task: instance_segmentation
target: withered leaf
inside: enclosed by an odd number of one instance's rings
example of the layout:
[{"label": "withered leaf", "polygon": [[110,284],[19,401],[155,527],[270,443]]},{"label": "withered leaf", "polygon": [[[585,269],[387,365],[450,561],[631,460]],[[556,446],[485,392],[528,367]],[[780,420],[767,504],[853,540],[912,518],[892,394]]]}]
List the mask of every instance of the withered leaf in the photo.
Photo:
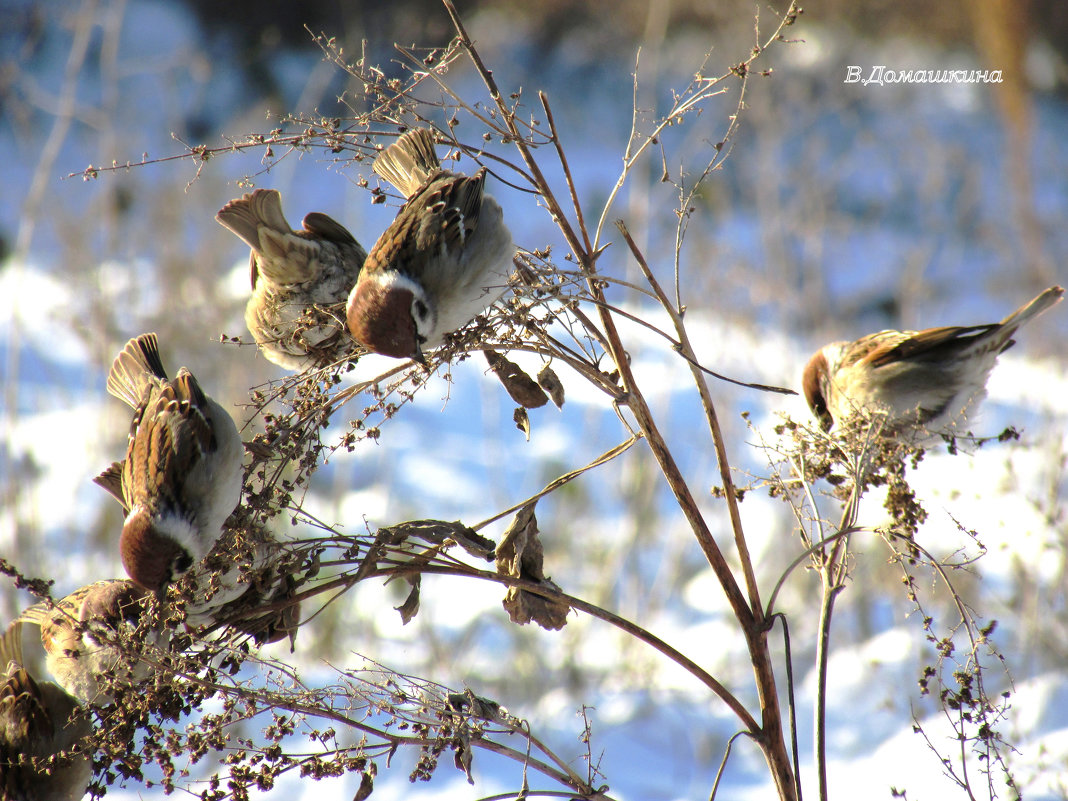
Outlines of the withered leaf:
[{"label": "withered leaf", "polygon": [[517,428],[524,433],[528,442],[530,439],[530,423],[528,414],[525,408],[520,406],[516,408],[513,414],[513,419]]},{"label": "withered leaf", "polygon": [[484,353],[489,366],[498,377],[512,399],[521,406],[530,409],[545,405],[548,401],[548,397],[539,385],[517,365],[498,353],[487,349]]},{"label": "withered leaf", "polygon": [[399,612],[404,626],[413,619],[419,611],[420,599],[421,574],[416,573],[405,577],[411,587],[410,591],[408,596],[402,605],[394,608]]},{"label": "withered leaf", "polygon": [[513,719],[506,710],[501,707],[499,703],[491,699],[476,695],[468,688],[462,693],[450,693],[447,697],[449,705],[454,711],[461,714],[466,710],[470,717],[495,722],[508,722]]},{"label": "withered leaf", "polygon": [[373,777],[368,771],[362,774],[360,786],[353,798],[353,801],[364,801],[372,794],[373,788]]},{"label": "withered leaf", "polygon": [[455,766],[465,772],[469,784],[474,785],[474,781],[471,772],[471,768],[473,757],[473,750],[470,743],[470,735],[466,732],[462,732],[457,734],[452,741],[452,746],[454,750],[454,760]]},{"label": "withered leaf", "polygon": [[493,541],[482,536],[459,521],[448,522],[437,520],[415,520],[394,525],[388,529],[392,537],[391,544],[396,545],[411,537],[416,537],[435,545],[446,546],[453,541],[472,556],[487,559],[491,558],[495,545]]},{"label": "withered leaf", "polygon": [[304,574],[305,579],[312,579],[317,576],[321,568],[321,549],[317,549],[312,553],[310,558],[307,563],[307,567]]},{"label": "withered leaf", "polygon": [[558,408],[562,408],[564,401],[564,388],[557,375],[547,363],[541,370],[537,377],[537,381],[541,388],[546,392],[553,402]]},{"label": "withered leaf", "polygon": [[[535,511],[536,500],[524,506],[517,513],[513,522],[502,538],[496,552],[496,565],[498,573],[533,582],[552,590],[559,591],[560,587],[545,576],[543,568],[543,549],[540,542]],[[566,624],[566,617],[570,607],[566,602],[547,598],[525,589],[509,587],[503,603],[512,621],[521,625],[534,621],[544,628],[557,631]]]}]

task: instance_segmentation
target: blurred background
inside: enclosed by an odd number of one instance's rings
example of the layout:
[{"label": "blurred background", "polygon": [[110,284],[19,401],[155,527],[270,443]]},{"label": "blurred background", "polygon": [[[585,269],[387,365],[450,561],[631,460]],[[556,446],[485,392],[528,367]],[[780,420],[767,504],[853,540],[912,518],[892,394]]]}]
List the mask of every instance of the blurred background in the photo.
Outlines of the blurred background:
[{"label": "blurred background", "polygon": [[[292,152],[268,170],[263,151],[221,154],[203,162],[164,158],[270,131],[290,112],[350,117],[361,89],[323,58],[310,33],[334,37],[347,53],[399,75],[393,43],[442,46],[453,33],[447,15],[434,1],[270,3],[139,0],[58,3],[0,0],[0,554],[29,574],[55,577],[57,594],[118,572],[119,514],[90,479],[123,452],[129,410],[104,392],[105,371],[125,340],[146,330],[158,331],[167,367],[187,365],[240,422],[249,418],[248,389],[284,374],[248,347],[219,343],[220,334],[241,335],[248,288],[247,248],[212,219],[219,208],[254,185],[279,188],[291,224],[313,209],[338,218],[368,247],[396,213],[358,185],[371,168],[324,151]],[[795,387],[809,354],[825,342],[882,329],[996,321],[1049,285],[1068,281],[1068,7],[1054,0],[928,3],[869,0],[811,7],[757,65],[772,74],[752,77],[729,159],[704,183],[680,258],[688,323],[704,365],[736,378]],[[626,798],[668,799],[706,795],[734,721],[689,678],[641,645],[577,616],[558,634],[509,625],[497,589],[438,578],[424,581],[422,612],[405,628],[394,610],[406,589],[366,582],[301,630],[294,661],[311,676],[357,652],[404,671],[495,697],[578,760],[579,706],[589,702],[607,781]],[[1024,431],[1021,441],[959,456],[931,455],[913,475],[931,514],[920,539],[938,555],[981,550],[956,524],[975,530],[987,555],[959,580],[968,601],[998,628],[1018,695],[1004,733],[1021,747],[1015,765],[1031,798],[1068,798],[1068,684],[1059,675],[1068,657],[1065,495],[1068,308],[1059,306],[1028,327],[995,371],[975,433],[995,434],[1010,423]],[[458,2],[471,36],[504,92],[519,91],[535,112],[537,90],[547,91],[590,219],[596,219],[620,171],[635,100],[647,120],[664,111],[709,55],[705,74],[722,75],[772,30],[783,5],[675,0],[529,3]],[[354,532],[410,518],[482,521],[625,438],[609,403],[564,372],[566,406],[533,411],[530,442],[511,425],[512,403],[477,358],[435,383],[383,429],[382,440],[336,456],[316,476],[304,505],[320,519]],[[747,701],[753,701],[748,660],[718,590],[643,444],[540,504],[547,573],[566,590],[633,619],[696,659]],[[912,717],[933,713],[914,687],[931,654],[884,545],[859,537],[852,582],[839,603],[832,673],[832,788],[847,799],[859,788],[939,788],[940,763],[910,731]],[[765,593],[801,550],[789,509],[759,489],[778,412],[808,420],[804,403],[716,382],[714,389],[740,483],[757,484],[741,507]],[[738,105],[738,83],[727,80],[725,91],[636,170],[608,219],[625,218],[662,282],[671,283],[678,195],[661,172],[701,171]],[[627,328],[636,370],[717,535],[729,550],[725,509],[708,491],[719,479],[686,369],[664,344]],[[790,614],[801,696],[802,748],[808,748],[817,581],[799,570],[785,584],[779,606]],[[494,186],[518,246],[565,250],[556,228],[534,198]],[[1003,83],[845,84],[851,65],[902,70],[999,70]],[[762,759],[743,749],[726,774],[732,797],[768,797]],[[445,791],[471,798],[517,785],[514,773],[479,767],[479,788]],[[635,280],[639,273],[616,240],[598,263],[607,273]],[[449,82],[469,102],[488,100],[471,70],[458,66]],[[404,771],[385,771],[375,796],[414,797]],[[9,620],[33,598],[4,585],[0,609]],[[926,604],[953,625],[947,594],[932,582]],[[339,778],[314,791],[349,799],[357,786]],[[133,164],[83,181],[84,169]],[[482,132],[461,123],[456,135],[474,143]],[[638,297],[612,289],[612,301],[638,306]],[[865,522],[884,522],[875,498]]]}]

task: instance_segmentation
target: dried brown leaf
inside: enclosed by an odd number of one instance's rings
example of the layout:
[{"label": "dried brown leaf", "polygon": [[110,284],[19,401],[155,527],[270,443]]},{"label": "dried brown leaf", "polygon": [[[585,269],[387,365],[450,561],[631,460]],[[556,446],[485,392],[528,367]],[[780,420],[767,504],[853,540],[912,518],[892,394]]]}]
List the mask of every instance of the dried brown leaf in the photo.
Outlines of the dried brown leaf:
[{"label": "dried brown leaf", "polygon": [[564,401],[564,388],[560,380],[556,374],[547,363],[541,370],[537,377],[537,381],[540,387],[546,392],[557,408],[562,408]]},{"label": "dried brown leaf", "polygon": [[482,536],[459,521],[448,522],[437,520],[417,520],[401,523],[379,531],[389,531],[392,546],[412,537],[416,537],[437,546],[446,546],[452,541],[462,548],[469,554],[479,558],[490,559],[496,546],[493,541]]},{"label": "dried brown leaf", "polygon": [[416,573],[405,577],[411,587],[409,594],[402,605],[394,608],[399,612],[404,625],[410,622],[418,614],[420,603],[421,574]]},{"label": "dried brown leaf", "polygon": [[[536,501],[524,506],[518,511],[512,524],[503,536],[496,552],[496,564],[498,573],[533,582],[555,591],[561,591],[558,586],[545,576],[543,568],[543,549],[540,541],[535,512]],[[534,621],[544,628],[557,631],[566,624],[566,617],[570,607],[566,602],[548,598],[524,589],[509,586],[503,604],[512,621],[521,625]]]},{"label": "dried brown leaf", "polygon": [[368,771],[362,774],[360,786],[353,798],[353,801],[364,801],[372,794],[373,788],[373,777]]},{"label": "dried brown leaf", "polygon": [[470,717],[500,723],[511,723],[516,720],[497,702],[491,699],[476,695],[468,688],[462,693],[450,693],[447,697],[450,708],[461,714],[466,710]]},{"label": "dried brown leaf", "polygon": [[470,737],[469,733],[465,731],[457,734],[453,739],[452,744],[454,751],[454,762],[456,767],[465,772],[469,784],[474,785],[474,780],[471,773],[471,767],[473,759],[473,750],[470,743]]},{"label": "dried brown leaf", "polygon": [[513,414],[513,419],[517,428],[524,433],[528,442],[530,439],[530,423],[528,414],[525,408],[520,406],[516,408]]},{"label": "dried brown leaf", "polygon": [[495,351],[485,349],[484,354],[490,367],[498,377],[512,399],[521,406],[529,409],[541,407],[548,402],[548,397],[539,385],[517,365]]}]

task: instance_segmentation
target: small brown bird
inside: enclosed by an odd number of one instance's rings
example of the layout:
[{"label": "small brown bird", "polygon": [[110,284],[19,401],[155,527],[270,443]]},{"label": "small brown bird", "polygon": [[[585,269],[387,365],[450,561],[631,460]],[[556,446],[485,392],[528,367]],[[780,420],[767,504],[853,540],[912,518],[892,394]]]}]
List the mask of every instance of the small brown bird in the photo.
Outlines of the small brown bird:
[{"label": "small brown bird", "polygon": [[865,336],[853,342],[836,342],[822,347],[809,361],[803,373],[803,387],[808,404],[826,432],[860,410],[887,412],[887,429],[899,434],[907,432],[914,443],[936,441],[939,434],[948,433],[986,396],[985,384],[999,354],[1015,343],[1012,338],[1019,328],[1060,301],[1065,290],[1054,285],[998,323],[964,327],[957,326],[933,328],[917,332],[887,330]]},{"label": "small brown bird", "polygon": [[[191,573],[197,584],[185,607],[187,625],[199,628],[224,623],[234,630],[252,635],[258,643],[272,643],[288,637],[295,641],[300,611],[300,603],[289,603],[278,609],[263,611],[264,606],[290,601],[296,593],[296,582],[284,568],[285,556],[281,546],[268,535],[265,539],[242,545],[233,542],[233,548],[219,546]],[[265,532],[256,532],[261,538]]]},{"label": "small brown bird", "polygon": [[0,678],[0,798],[15,801],[81,801],[92,777],[92,765],[88,754],[68,752],[92,731],[91,717],[81,711],[75,699],[51,682],[37,682],[21,664],[20,633],[16,625],[5,633],[0,649],[19,655],[18,660],[8,662],[6,671]]},{"label": "small brown bird", "polygon": [[[149,675],[151,669],[142,663],[124,674],[121,670],[126,659],[123,647],[116,642],[122,630],[130,631],[140,623],[145,611],[146,592],[129,580],[111,579],[86,585],[57,601],[51,610],[46,603],[37,604],[24,611],[16,620],[12,627],[28,624],[38,625],[48,671],[64,690],[82,703],[109,704],[112,699],[103,680],[105,675],[124,675],[130,681],[135,682]],[[151,631],[136,642],[126,639],[126,650],[136,645],[164,643],[167,632]]]},{"label": "small brown bird", "polygon": [[507,289],[515,250],[499,204],[484,191],[486,168],[481,168],[471,177],[443,170],[434,149],[433,135],[427,128],[409,130],[375,159],[373,170],[398,188],[408,198],[394,220],[372,248],[359,279],[348,298],[347,323],[354,338],[368,349],[388,356],[423,361],[423,351],[441,345],[444,335],[464,326],[503,295]]},{"label": "small brown bird", "polygon": [[[162,590],[168,582],[204,557],[217,541],[223,524],[240,500],[243,477],[243,445],[232,417],[216,402],[205,394],[192,374],[183,366],[173,380],[168,379],[160,358],[156,335],[149,333],[130,340],[114,361],[107,382],[108,391],[134,408],[126,459],[105,471],[96,481],[117,496],[127,512],[120,542],[120,555],[128,574],[138,585],[156,593]],[[115,475],[122,477],[116,487]]]},{"label": "small brown bird", "polygon": [[250,261],[252,295],[246,305],[245,323],[268,361],[293,371],[325,366],[351,355],[354,346],[343,321],[344,304],[357,279],[367,254],[346,228],[325,214],[313,212],[304,217],[301,232],[291,229],[283,213],[279,191],[271,189],[258,189],[226,204],[216,215],[217,221],[238,236],[251,248]]}]

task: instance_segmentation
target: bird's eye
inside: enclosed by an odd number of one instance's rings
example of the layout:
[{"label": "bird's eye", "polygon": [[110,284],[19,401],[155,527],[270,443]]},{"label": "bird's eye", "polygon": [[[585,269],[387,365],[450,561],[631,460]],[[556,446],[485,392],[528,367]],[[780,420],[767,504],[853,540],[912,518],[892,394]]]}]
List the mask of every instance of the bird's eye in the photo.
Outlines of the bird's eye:
[{"label": "bird's eye", "polygon": [[191,568],[193,560],[191,556],[188,552],[182,551],[175,559],[173,563],[173,571],[177,574],[182,574]]},{"label": "bird's eye", "polygon": [[415,316],[420,319],[424,319],[428,314],[428,307],[422,300],[418,299],[413,301],[413,311]]}]

